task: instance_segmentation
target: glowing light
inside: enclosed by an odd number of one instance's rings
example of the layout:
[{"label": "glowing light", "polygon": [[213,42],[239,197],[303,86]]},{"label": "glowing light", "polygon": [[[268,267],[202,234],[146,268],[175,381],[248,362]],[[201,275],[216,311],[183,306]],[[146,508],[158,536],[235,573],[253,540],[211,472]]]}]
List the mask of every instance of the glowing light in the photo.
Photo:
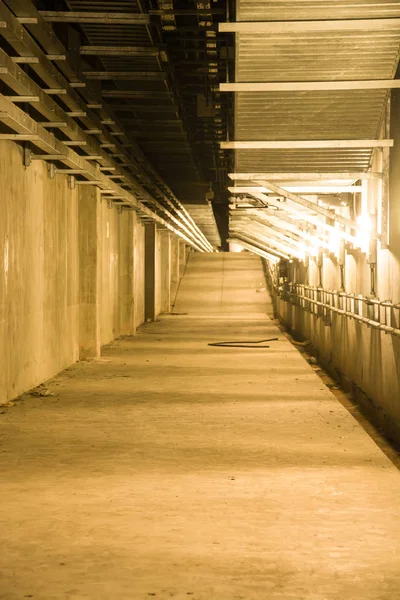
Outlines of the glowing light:
[{"label": "glowing light", "polygon": [[308,253],[312,256],[317,256],[319,252],[321,245],[321,240],[315,236],[310,236],[310,245],[308,248]]},{"label": "glowing light", "polygon": [[356,244],[364,253],[368,252],[370,240],[371,239],[372,223],[369,215],[365,213],[357,218],[356,222],[357,222]]},{"label": "glowing light", "polygon": [[336,255],[339,253],[341,236],[340,234],[340,230],[338,228],[334,228],[330,231],[329,236],[329,242],[328,247],[330,252],[336,254]]},{"label": "glowing light", "polygon": [[245,249],[241,245],[235,242],[230,242],[229,245],[229,251],[232,252],[239,253],[243,251]]}]

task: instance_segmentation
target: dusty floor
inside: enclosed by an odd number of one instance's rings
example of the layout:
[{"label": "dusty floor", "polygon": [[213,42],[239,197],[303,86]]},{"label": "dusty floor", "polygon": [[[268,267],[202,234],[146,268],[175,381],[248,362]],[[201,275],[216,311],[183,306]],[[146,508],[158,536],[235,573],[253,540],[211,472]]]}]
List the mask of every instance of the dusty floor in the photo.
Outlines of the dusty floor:
[{"label": "dusty floor", "polygon": [[[143,600],[147,598],[209,600],[323,600],[327,599],[400,600],[400,473],[328,389],[304,358],[260,309],[266,305],[266,293],[258,291],[262,276],[259,263],[245,257],[213,259],[195,256],[182,284],[175,310],[191,314],[165,316],[158,322],[144,327],[137,337],[122,339],[105,348],[101,360],[78,363],[45,385],[56,396],[25,396],[12,407],[0,410],[1,437],[0,598],[10,600],[26,598],[44,599]],[[207,343],[228,340],[255,340],[278,336],[268,349],[214,348]],[[208,302],[192,274],[214,270],[207,287],[215,300]],[[239,296],[247,313],[240,313]]]}]

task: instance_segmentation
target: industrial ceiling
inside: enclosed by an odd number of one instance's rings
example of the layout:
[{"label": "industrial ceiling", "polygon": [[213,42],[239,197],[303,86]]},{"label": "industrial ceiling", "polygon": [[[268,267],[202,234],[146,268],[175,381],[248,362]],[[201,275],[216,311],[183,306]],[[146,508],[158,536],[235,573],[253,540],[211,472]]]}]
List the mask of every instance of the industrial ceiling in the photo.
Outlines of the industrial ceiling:
[{"label": "industrial ceiling", "polygon": [[[220,146],[234,155],[234,171],[229,174],[231,198],[230,235],[232,240],[263,255],[267,252],[272,258],[302,259],[317,252],[319,248],[333,249],[332,236],[357,246],[361,226],[357,221],[367,217],[367,180],[379,180],[382,205],[376,209],[383,215],[387,209],[387,195],[384,180],[387,176],[388,154],[393,143],[389,133],[390,92],[400,81],[395,79],[398,65],[400,42],[400,3],[369,0],[328,0],[324,2],[307,0],[237,0],[234,15],[230,23],[220,24],[219,31],[234,36],[235,54],[234,78],[220,85],[221,92],[234,96],[234,131],[232,137]],[[385,217],[372,234],[385,243]],[[364,206],[362,215],[354,208],[359,196],[364,197],[357,203]],[[372,173],[372,165],[380,166]]]},{"label": "industrial ceiling", "polygon": [[[275,256],[303,256],[298,244],[304,235],[339,227],[344,240],[355,240],[358,226],[345,198],[362,192],[362,182],[375,177],[384,183],[384,167],[391,143],[388,128],[389,90],[400,85],[396,78],[400,43],[400,1],[352,0],[235,0],[6,0],[0,4],[0,116],[2,137],[24,143],[26,161],[40,157],[53,163],[55,171],[69,173],[79,184],[95,180],[104,194],[125,208],[135,208],[144,219],[156,219],[160,225],[175,231],[200,251],[212,251],[229,238],[242,241],[245,248]],[[370,172],[377,152],[382,152],[380,173]],[[228,205],[231,209],[228,232]]]},{"label": "industrial ceiling", "polygon": [[[125,206],[139,202],[143,217],[157,217],[161,226],[169,225],[199,250],[210,251],[221,244],[211,205],[215,207],[217,216],[223,214],[227,199],[226,176],[231,158],[219,146],[218,142],[225,139],[230,98],[219,92],[218,86],[225,76],[228,54],[225,41],[229,36],[217,32],[217,21],[226,20],[226,1],[222,0],[211,2],[130,1],[60,0],[7,0],[0,4],[0,45],[2,137],[31,145],[33,156],[54,162],[56,170],[76,175],[78,185],[86,178],[114,184],[113,200]],[[188,208],[194,204],[203,229],[197,227]],[[44,145],[50,151],[44,157],[43,139],[51,137]],[[95,178],[96,163],[104,175]],[[68,154],[68,158],[58,161],[56,157]],[[28,115],[32,122],[22,125]]]}]

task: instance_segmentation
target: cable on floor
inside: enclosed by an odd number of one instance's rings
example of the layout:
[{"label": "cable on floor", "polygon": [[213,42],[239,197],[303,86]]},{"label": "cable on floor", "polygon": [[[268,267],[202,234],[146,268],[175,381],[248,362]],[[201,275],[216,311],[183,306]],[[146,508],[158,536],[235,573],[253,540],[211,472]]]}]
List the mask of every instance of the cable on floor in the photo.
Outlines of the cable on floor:
[{"label": "cable on floor", "polygon": [[218,347],[235,348],[270,348],[270,346],[265,346],[259,345],[266,342],[278,341],[278,338],[268,338],[270,339],[265,339],[257,341],[252,340],[248,341],[230,341],[210,343],[209,342],[208,346]]}]

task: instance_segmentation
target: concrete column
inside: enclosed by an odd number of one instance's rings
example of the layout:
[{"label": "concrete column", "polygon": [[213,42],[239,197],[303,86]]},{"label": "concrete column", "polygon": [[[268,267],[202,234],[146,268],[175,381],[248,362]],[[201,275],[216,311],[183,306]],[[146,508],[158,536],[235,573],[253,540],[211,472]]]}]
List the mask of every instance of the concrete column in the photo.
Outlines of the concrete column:
[{"label": "concrete column", "polygon": [[135,332],[134,315],[134,238],[135,220],[136,216],[134,211],[123,211],[120,217],[119,256],[119,272],[120,284],[119,288],[120,296],[120,333],[124,335],[131,335]]},{"label": "concrete column", "polygon": [[169,231],[160,231],[161,253],[161,306],[160,308],[162,313],[169,313],[171,310],[171,235]]},{"label": "concrete column", "polygon": [[162,279],[161,272],[161,232],[156,226],[155,243],[155,306],[155,319],[161,313],[162,287],[161,283]]},{"label": "concrete column", "polygon": [[171,269],[171,305],[174,302],[179,282],[179,239],[177,235],[172,235],[171,238],[170,250],[171,264],[170,271]]},{"label": "concrete column", "polygon": [[154,321],[156,317],[156,249],[157,231],[155,223],[146,223],[145,228],[145,321]]},{"label": "concrete column", "polygon": [[186,264],[186,244],[183,239],[179,239],[179,279],[181,278],[184,272]]},{"label": "concrete column", "polygon": [[99,216],[99,190],[94,186],[79,186],[78,209],[79,270],[79,355],[80,359],[99,356],[100,352],[99,300],[99,271],[98,238]]},{"label": "concrete column", "polygon": [[145,289],[145,228],[139,218],[135,214],[134,253],[134,309],[135,329],[143,323],[145,319],[144,299]]}]

